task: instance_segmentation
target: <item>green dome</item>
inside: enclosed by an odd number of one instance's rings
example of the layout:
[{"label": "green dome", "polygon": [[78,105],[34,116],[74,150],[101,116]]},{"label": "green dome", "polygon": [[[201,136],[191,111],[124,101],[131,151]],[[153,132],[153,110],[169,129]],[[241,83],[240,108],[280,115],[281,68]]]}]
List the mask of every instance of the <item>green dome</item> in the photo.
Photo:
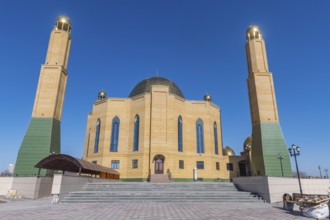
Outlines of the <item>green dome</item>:
[{"label": "green dome", "polygon": [[161,77],[150,77],[152,78],[145,79],[138,83],[133,89],[129,95],[129,97],[133,97],[144,93],[150,93],[151,91],[151,87],[154,85],[159,85],[168,86],[169,88],[169,93],[172,94],[173,94],[182,98],[184,98],[184,96],[182,92],[178,86],[173,82],[165,78]]}]

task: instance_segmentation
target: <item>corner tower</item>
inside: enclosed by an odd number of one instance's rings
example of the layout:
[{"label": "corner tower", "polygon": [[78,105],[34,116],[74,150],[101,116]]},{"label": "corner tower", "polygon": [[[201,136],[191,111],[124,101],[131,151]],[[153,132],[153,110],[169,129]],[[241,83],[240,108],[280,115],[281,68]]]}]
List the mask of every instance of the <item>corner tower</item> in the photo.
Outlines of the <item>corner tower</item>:
[{"label": "corner tower", "polygon": [[281,164],[277,157],[280,152],[284,157],[282,161],[283,163],[283,175],[287,177],[292,177],[290,161],[286,145],[279,122],[273,79],[272,74],[269,70],[266,52],[265,43],[262,37],[260,30],[257,26],[250,26],[246,33],[246,50],[249,76],[247,80],[249,95],[250,109],[252,124],[252,147],[251,154],[253,175],[282,176]]},{"label": "corner tower", "polygon": [[[54,28],[51,32],[45,64],[42,65],[41,68],[37,90],[31,120],[19,150],[17,158],[14,176],[29,176],[37,174],[38,169],[34,168],[35,164],[51,153],[60,153],[60,124],[62,113],[65,92],[68,73],[66,69],[68,64],[68,60],[71,42],[71,22],[69,18],[65,16],[60,16],[56,22]],[[45,175],[47,170],[42,170],[41,175]]]}]

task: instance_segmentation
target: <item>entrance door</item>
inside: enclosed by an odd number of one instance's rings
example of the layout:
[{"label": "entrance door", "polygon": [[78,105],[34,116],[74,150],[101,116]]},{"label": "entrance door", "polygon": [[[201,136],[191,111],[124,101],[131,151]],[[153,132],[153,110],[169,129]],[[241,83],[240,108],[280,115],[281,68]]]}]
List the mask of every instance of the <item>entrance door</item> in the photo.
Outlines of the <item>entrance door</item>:
[{"label": "entrance door", "polygon": [[246,173],[246,162],[245,161],[241,161],[240,160],[239,165],[240,176],[247,176]]},{"label": "entrance door", "polygon": [[162,158],[157,158],[155,161],[155,174],[163,174],[164,170],[164,163]]}]

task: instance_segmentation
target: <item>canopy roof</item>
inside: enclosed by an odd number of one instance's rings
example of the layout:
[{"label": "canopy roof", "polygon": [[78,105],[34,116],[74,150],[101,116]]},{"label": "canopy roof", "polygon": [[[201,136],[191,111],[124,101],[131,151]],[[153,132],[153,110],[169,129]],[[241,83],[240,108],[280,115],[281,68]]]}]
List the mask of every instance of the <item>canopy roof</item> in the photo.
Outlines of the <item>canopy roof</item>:
[{"label": "canopy roof", "polygon": [[116,170],[99,165],[73,157],[68,155],[62,154],[53,154],[43,159],[36,164],[35,167],[38,168],[53,170],[59,170],[71,172],[90,174],[98,174],[103,173],[117,175],[121,175]]}]

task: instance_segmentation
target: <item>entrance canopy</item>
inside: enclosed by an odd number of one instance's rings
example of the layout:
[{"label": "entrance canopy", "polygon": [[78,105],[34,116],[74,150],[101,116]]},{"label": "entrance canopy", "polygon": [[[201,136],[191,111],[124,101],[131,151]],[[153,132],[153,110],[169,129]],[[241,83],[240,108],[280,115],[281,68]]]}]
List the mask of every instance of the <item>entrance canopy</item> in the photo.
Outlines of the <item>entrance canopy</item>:
[{"label": "entrance canopy", "polygon": [[102,166],[86,161],[67,155],[63,154],[53,154],[43,159],[36,164],[35,167],[41,169],[56,170],[60,170],[64,173],[65,171],[79,173],[99,175],[102,177],[108,178],[119,179],[120,174],[116,170]]}]

